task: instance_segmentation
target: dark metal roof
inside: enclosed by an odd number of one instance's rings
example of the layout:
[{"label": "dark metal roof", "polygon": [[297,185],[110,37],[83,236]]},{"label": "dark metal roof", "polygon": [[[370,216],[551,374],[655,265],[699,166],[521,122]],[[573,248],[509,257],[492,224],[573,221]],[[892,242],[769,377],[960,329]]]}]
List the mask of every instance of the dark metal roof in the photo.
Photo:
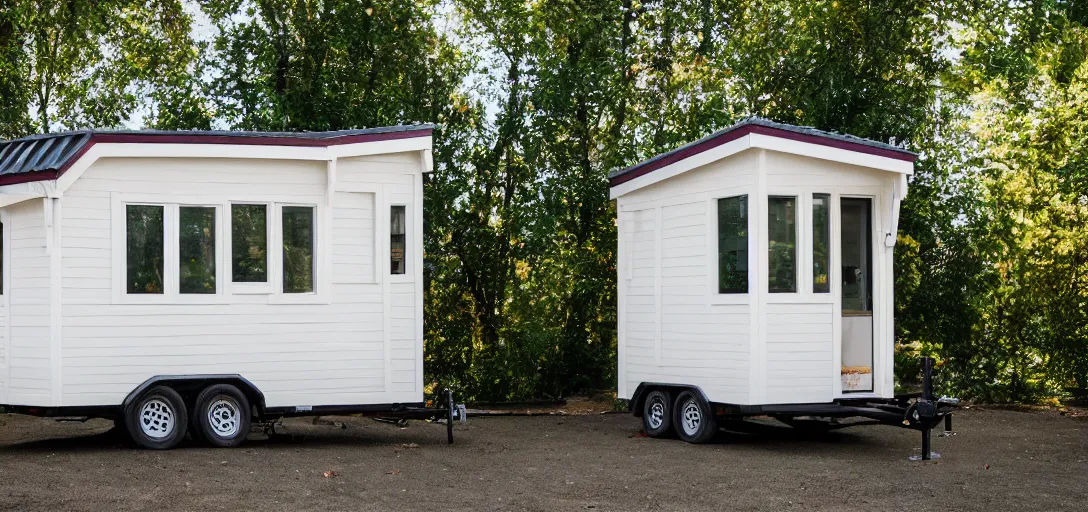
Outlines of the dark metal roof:
[{"label": "dark metal roof", "polygon": [[615,186],[673,163],[752,133],[757,133],[804,142],[823,145],[913,162],[918,157],[917,153],[892,145],[846,134],[824,131],[809,127],[785,124],[758,117],[748,117],[733,125],[702,138],[624,169],[614,170],[609,174],[610,186]]},{"label": "dark metal roof", "polygon": [[0,185],[24,182],[55,179],[97,142],[140,143],[173,143],[311,146],[325,146],[416,137],[430,135],[434,125],[420,124],[350,130],[315,132],[198,131],[122,130],[83,130],[51,134],[40,134],[7,141],[0,141]]}]

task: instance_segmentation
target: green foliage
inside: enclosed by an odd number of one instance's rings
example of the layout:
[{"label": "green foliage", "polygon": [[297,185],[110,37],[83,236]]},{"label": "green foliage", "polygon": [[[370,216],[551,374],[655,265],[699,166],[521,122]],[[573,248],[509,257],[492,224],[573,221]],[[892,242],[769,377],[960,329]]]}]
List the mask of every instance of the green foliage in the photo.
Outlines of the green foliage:
[{"label": "green foliage", "polygon": [[[918,355],[937,357],[942,391],[996,401],[1027,401],[1088,388],[1088,33],[1088,4],[1079,1],[769,0],[539,0],[210,0],[184,5],[180,0],[35,2],[4,0],[0,18],[0,137],[79,126],[117,126],[136,115],[147,126],[178,129],[219,127],[262,130],[328,130],[414,122],[436,122],[435,172],[425,178],[425,370],[429,384],[479,401],[554,397],[614,386],[616,323],[616,212],[608,196],[606,173],[690,141],[751,114],[902,144],[921,153],[902,210],[896,258],[896,367],[902,389],[918,385]],[[265,270],[264,211],[233,211],[251,221],[252,234],[233,238],[250,255],[231,264],[263,279]],[[311,253],[291,251],[300,289],[306,288]],[[196,13],[210,32],[195,39],[190,29]],[[201,271],[197,232],[193,238],[193,276]],[[155,283],[154,266],[137,269],[142,282]]]}]

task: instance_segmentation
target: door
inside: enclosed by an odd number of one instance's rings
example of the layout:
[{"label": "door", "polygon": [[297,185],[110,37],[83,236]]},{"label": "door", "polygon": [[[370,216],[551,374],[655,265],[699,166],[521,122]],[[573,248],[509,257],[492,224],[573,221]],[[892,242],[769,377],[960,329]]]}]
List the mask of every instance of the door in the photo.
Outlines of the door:
[{"label": "door", "polygon": [[874,392],[873,384],[874,352],[872,231],[872,200],[867,198],[842,198],[840,203],[841,305],[842,324],[841,363],[842,392]]}]

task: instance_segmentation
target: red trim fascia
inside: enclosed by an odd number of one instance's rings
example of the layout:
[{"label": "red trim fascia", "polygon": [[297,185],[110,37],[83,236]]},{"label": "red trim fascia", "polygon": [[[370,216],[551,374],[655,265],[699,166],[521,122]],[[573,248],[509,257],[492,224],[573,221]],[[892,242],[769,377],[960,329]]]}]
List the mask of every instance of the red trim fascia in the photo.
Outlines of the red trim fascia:
[{"label": "red trim fascia", "polygon": [[55,171],[37,171],[33,172],[15,174],[0,175],[0,186],[56,179],[60,175]]},{"label": "red trim fascia", "polygon": [[148,143],[171,144],[218,144],[311,147],[326,147],[338,145],[395,140],[431,136],[434,129],[428,128],[422,129],[380,133],[347,135],[318,139],[295,137],[271,137],[249,136],[171,134],[107,133],[95,134],[56,171],[44,171],[4,176],[0,176],[0,185],[56,179],[63,174],[91,148],[97,143]]},{"label": "red trim fascia", "polygon": [[918,156],[910,154],[848,141],[795,132],[767,126],[749,124],[722,134],[657,160],[652,161],[609,180],[609,186],[613,187],[642,176],[676,162],[693,156],[753,133],[766,135],[801,142],[821,145],[866,154],[885,157],[903,161],[914,162]]}]

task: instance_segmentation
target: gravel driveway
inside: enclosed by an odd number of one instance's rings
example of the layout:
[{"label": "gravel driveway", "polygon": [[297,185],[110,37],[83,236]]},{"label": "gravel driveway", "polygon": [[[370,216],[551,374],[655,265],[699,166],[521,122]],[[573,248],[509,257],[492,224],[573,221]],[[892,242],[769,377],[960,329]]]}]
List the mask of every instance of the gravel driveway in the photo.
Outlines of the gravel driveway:
[{"label": "gravel driveway", "polygon": [[971,409],[956,416],[957,437],[934,439],[934,447],[944,458],[926,463],[907,461],[920,445],[917,432],[874,425],[812,437],[767,423],[746,434],[722,432],[713,444],[699,446],[638,436],[639,420],[627,414],[477,418],[457,428],[457,443],[448,447],[443,426],[416,422],[403,429],[361,418],[292,419],[284,427],[295,436],[269,439],[259,436],[237,449],[201,448],[187,444],[170,452],[153,452],[130,448],[104,420],[70,423],[0,414],[0,510],[325,510],[960,510],[1084,510],[1088,503],[1088,422],[1051,413]]}]

